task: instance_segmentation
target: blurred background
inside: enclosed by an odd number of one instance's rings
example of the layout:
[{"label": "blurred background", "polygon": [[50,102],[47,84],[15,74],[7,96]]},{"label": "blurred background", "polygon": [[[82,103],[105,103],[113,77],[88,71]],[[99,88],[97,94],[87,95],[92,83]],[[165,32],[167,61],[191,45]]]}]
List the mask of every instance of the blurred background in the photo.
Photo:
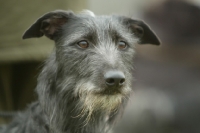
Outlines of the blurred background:
[{"label": "blurred background", "polygon": [[[28,104],[35,100],[37,96],[34,91],[36,84],[36,80],[45,59],[53,49],[53,42],[44,37],[37,39],[22,40],[21,37],[24,32],[38,17],[47,12],[57,9],[72,10],[77,13],[85,9],[92,10],[96,15],[107,14],[120,14],[143,20],[150,25],[152,29],[156,32],[162,42],[162,46],[144,45],[136,45],[137,54],[134,60],[135,64],[135,72],[133,73],[135,80],[133,83],[134,91],[122,118],[115,128],[114,133],[200,133],[200,7],[200,0],[122,0],[70,0],[57,1],[37,0],[32,1],[22,0],[15,1],[11,0],[1,1],[0,2],[0,17],[1,15],[0,25],[0,110],[5,112],[22,110],[26,108]],[[6,123],[10,120],[4,117],[0,117],[0,124]]]}]

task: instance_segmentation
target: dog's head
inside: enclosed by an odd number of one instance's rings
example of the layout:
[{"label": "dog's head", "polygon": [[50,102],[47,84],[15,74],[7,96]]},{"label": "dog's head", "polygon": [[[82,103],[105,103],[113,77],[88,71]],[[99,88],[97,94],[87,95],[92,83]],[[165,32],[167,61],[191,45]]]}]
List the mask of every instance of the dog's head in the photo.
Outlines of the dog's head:
[{"label": "dog's head", "polygon": [[60,86],[59,91],[66,92],[70,87],[73,88],[73,95],[76,97],[80,97],[80,100],[86,110],[90,112],[101,109],[109,111],[116,109],[123,101],[124,98],[129,95],[131,91],[132,73],[133,66],[134,48],[136,44],[150,44],[159,45],[160,41],[149,27],[144,22],[127,17],[114,15],[110,16],[95,16],[92,12],[88,11],[86,13],[76,14],[72,12],[58,10],[58,11],[49,12],[40,18],[27,30],[23,36],[23,39],[41,37],[44,35],[56,42],[56,55],[57,72],[56,77],[60,81],[59,86]]}]

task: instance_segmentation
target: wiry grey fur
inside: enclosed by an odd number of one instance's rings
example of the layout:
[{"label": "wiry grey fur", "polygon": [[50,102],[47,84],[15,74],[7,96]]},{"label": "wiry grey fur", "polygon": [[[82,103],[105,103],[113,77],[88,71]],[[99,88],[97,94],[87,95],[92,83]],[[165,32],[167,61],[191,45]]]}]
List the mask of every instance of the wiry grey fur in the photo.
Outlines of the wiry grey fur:
[{"label": "wiry grey fur", "polygon": [[[23,37],[24,39],[28,38],[46,36],[55,41],[55,48],[50,56],[47,60],[43,69],[38,79],[38,83],[36,89],[39,99],[35,103],[31,104],[27,110],[16,117],[13,122],[3,129],[0,133],[106,133],[111,130],[113,125],[125,106],[129,95],[132,89],[131,85],[133,80],[132,76],[134,51],[135,44],[144,44],[149,43],[159,45],[159,40],[145,23],[127,17],[114,15],[112,16],[96,16],[92,13],[88,11],[87,13],[75,14],[72,12],[59,10],[52,12],[46,14],[37,20],[25,33]],[[122,88],[120,88],[118,93],[110,92],[109,88],[105,84],[104,74],[110,70],[116,70],[125,74],[125,82]],[[85,49],[81,48],[76,44],[82,40],[86,40],[89,44],[89,47]],[[128,46],[124,49],[118,49],[118,41],[124,41]]]}]

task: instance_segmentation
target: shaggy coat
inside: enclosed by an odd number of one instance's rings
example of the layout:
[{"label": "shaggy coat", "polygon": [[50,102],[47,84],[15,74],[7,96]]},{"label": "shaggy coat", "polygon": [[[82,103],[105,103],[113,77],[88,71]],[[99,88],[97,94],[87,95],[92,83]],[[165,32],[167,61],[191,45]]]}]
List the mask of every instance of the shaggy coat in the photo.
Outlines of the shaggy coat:
[{"label": "shaggy coat", "polygon": [[[41,37],[44,35],[55,42],[55,48],[50,56],[46,61],[44,67],[39,76],[36,89],[38,96],[38,101],[32,103],[26,111],[19,114],[11,123],[2,129],[1,133],[107,133],[111,130],[116,120],[122,113],[132,89],[131,85],[133,80],[132,74],[133,66],[134,48],[136,44],[152,44],[159,45],[160,43],[156,36],[146,24],[141,21],[132,19],[128,17],[115,15],[109,16],[95,16],[92,12],[88,11],[79,14],[75,14],[70,11],[66,11],[56,10],[48,13],[39,18],[24,34],[23,39]],[[120,80],[120,85],[112,86],[113,80],[111,79],[105,81],[106,73],[108,76],[111,72],[122,76],[124,80]]]}]

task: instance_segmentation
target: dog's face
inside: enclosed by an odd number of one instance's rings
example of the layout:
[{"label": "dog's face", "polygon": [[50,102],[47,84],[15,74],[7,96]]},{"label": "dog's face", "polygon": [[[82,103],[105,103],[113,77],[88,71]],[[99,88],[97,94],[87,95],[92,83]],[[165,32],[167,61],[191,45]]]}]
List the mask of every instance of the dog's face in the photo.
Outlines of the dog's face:
[{"label": "dog's face", "polygon": [[132,77],[134,50],[135,44],[152,44],[159,45],[160,43],[156,36],[145,23],[122,16],[96,16],[91,12],[83,13],[76,15],[71,12],[59,11],[55,11],[46,14],[36,21],[26,32],[22,38],[40,37],[44,35],[56,42],[56,58],[59,74],[61,79],[59,91],[66,92],[69,88],[69,86],[73,86],[73,95],[76,97],[80,97],[80,103],[83,107],[85,111],[91,113],[95,110],[102,110],[111,111],[117,108],[130,93],[132,89],[131,87]]}]

